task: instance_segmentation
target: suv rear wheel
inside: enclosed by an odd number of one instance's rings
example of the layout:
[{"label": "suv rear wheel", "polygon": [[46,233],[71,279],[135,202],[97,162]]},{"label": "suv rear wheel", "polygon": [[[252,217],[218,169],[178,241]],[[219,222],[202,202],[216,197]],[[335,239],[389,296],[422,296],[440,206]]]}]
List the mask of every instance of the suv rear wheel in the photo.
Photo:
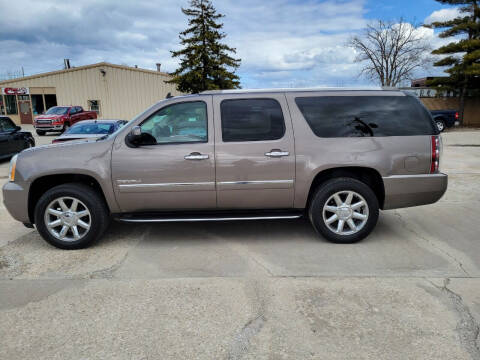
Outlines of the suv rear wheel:
[{"label": "suv rear wheel", "polygon": [[357,242],[368,236],[375,226],[377,222],[379,214],[379,207],[377,197],[369,186],[358,180],[351,178],[337,178],[328,181],[319,187],[313,196],[309,212],[309,217],[316,231],[328,240],[337,243],[352,243]]},{"label": "suv rear wheel", "polygon": [[35,223],[38,231],[45,240],[56,247],[64,249],[77,249],[86,247],[102,236],[108,225],[109,221],[109,213],[103,200],[98,193],[86,185],[77,183],[71,183],[57,186],[47,191],[39,200],[35,208]]}]

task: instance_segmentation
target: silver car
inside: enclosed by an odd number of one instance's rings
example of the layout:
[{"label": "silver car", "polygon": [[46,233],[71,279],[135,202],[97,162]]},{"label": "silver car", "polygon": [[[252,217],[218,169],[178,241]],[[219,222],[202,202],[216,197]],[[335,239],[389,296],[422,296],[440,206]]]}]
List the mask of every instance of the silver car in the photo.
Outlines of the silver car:
[{"label": "silver car", "polygon": [[94,142],[78,142],[57,144],[26,150],[12,160],[9,181],[3,188],[5,206],[13,217],[28,226],[34,225],[45,240],[57,247],[71,249],[86,247],[103,235],[111,219],[127,222],[209,221],[308,218],[318,233],[328,240],[339,243],[351,243],[363,239],[374,229],[381,209],[385,210],[435,203],[447,190],[447,175],[440,172],[441,138],[430,114],[416,98],[400,91],[329,89],[300,89],[296,90],[215,91],[163,100],[148,109],[119,130]]}]

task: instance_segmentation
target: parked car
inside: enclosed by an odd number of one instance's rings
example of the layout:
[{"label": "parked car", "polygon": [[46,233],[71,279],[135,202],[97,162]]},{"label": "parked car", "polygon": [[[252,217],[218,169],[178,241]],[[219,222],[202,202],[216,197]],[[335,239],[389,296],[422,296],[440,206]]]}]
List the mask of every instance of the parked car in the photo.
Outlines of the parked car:
[{"label": "parked car", "polygon": [[34,147],[35,145],[35,140],[30,132],[21,131],[21,127],[15,125],[15,124],[9,117],[5,116],[0,116],[0,159],[3,159],[11,157],[17,153],[27,148]]},{"label": "parked car", "polygon": [[340,243],[352,243],[365,238],[376,225],[380,209],[386,210],[434,203],[442,197],[447,187],[447,176],[439,171],[441,144],[438,130],[430,114],[416,98],[399,91],[365,90],[288,90],[240,91],[215,91],[163,100],[148,109],[118,131],[98,141],[56,144],[25,151],[11,160],[10,180],[3,188],[5,206],[13,217],[28,226],[34,225],[45,240],[59,248],[73,249],[87,246],[104,234],[111,217],[124,222],[142,222],[201,221],[309,218],[315,229],[328,240]]},{"label": "parked car", "polygon": [[86,111],[80,106],[54,106],[56,107],[49,108],[46,113],[35,117],[34,122],[34,126],[38,135],[42,136],[46,134],[46,132],[63,132],[69,129],[74,124],[79,121],[97,118],[97,113],[94,111]]},{"label": "parked car", "polygon": [[51,142],[56,143],[75,140],[94,140],[113,133],[129,122],[122,120],[85,120],[78,123],[74,125],[68,130],[58,137]]},{"label": "parked car", "polygon": [[442,132],[447,128],[453,127],[459,119],[459,115],[458,111],[454,110],[433,110],[431,111],[430,111],[435,122],[440,132]]}]

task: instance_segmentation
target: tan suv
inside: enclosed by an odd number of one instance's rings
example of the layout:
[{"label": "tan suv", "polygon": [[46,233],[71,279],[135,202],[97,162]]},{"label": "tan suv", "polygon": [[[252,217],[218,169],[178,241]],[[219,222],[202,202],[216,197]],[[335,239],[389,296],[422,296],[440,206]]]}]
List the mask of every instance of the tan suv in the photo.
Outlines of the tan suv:
[{"label": "tan suv", "polygon": [[399,91],[363,90],[294,90],[218,91],[172,98],[158,102],[117,132],[95,141],[51,145],[25,150],[11,161],[10,182],[3,187],[5,205],[13,217],[28,226],[35,225],[42,237],[55,246],[66,249],[85,247],[101,236],[107,228],[110,218],[126,222],[211,221],[297,218],[308,215],[316,230],[328,240],[341,243],[357,242],[367,236],[375,227],[380,209],[392,209],[433,203],[440,199],[447,187],[447,176],[438,171],[441,149],[439,133],[430,115],[417,99]]}]

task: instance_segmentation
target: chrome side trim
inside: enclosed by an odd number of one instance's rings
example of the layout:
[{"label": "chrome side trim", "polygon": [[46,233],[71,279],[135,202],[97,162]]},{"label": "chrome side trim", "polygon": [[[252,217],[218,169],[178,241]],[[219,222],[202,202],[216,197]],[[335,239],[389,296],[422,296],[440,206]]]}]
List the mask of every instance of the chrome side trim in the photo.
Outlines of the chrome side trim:
[{"label": "chrome side trim", "polygon": [[293,184],[294,180],[260,180],[258,181],[225,181],[219,182],[216,184],[223,185],[238,185],[259,184]]},{"label": "chrome side trim", "polygon": [[199,217],[191,218],[168,218],[146,219],[141,219],[119,218],[114,219],[121,222],[140,223],[152,223],[175,222],[186,222],[223,221],[232,221],[255,220],[266,220],[289,219],[297,219],[303,216],[301,215],[284,215],[280,216],[266,216],[234,217],[226,217],[204,218]]},{"label": "chrome side trim", "polygon": [[223,181],[217,182],[217,190],[242,190],[249,189],[247,190],[262,189],[287,189],[293,187],[294,180],[254,180],[250,181]]},{"label": "chrome side trim", "polygon": [[180,191],[215,191],[215,182],[194,182],[190,183],[151,183],[129,184],[118,184],[119,191],[127,193],[130,192],[143,192],[166,191],[173,191],[171,192]]},{"label": "chrome side trim", "polygon": [[208,185],[213,185],[216,183],[212,182],[197,182],[193,183],[163,183],[143,184],[120,184],[119,186],[120,188],[149,187],[163,187],[178,186],[182,187],[183,186],[187,186]]},{"label": "chrome side trim", "polygon": [[435,178],[442,178],[446,176],[444,173],[436,173],[432,174],[422,174],[402,175],[396,175],[386,176],[382,177],[383,180],[387,180],[392,179],[396,180],[405,179],[417,179],[426,178],[430,179]]},{"label": "chrome side trim", "polygon": [[253,189],[260,189],[264,188],[279,189],[291,188],[294,184],[294,180],[266,180],[244,181],[235,181],[211,182],[159,183],[118,183],[126,180],[121,180],[116,182],[120,192],[149,192],[157,190],[160,191],[201,191],[208,190],[215,191],[215,185],[219,186],[219,190]]}]

